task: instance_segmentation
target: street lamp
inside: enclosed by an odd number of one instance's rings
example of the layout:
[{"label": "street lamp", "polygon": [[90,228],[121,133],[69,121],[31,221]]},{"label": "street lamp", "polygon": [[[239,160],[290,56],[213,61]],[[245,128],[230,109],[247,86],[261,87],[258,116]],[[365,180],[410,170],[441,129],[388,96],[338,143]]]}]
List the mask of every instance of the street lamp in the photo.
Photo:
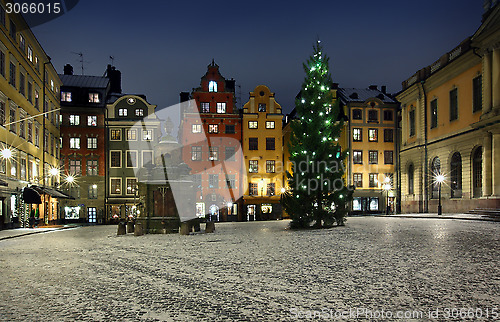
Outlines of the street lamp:
[{"label": "street lamp", "polygon": [[[383,188],[386,192],[387,196],[386,207],[386,215],[389,215],[389,191],[391,190],[391,186],[390,183],[385,183],[383,186]],[[387,182],[387,179],[386,180]]]},{"label": "street lamp", "polygon": [[442,184],[445,180],[445,176],[442,174],[438,174],[437,176],[436,174],[435,180],[438,185],[438,215],[442,215],[442,211],[441,196],[441,188]]}]

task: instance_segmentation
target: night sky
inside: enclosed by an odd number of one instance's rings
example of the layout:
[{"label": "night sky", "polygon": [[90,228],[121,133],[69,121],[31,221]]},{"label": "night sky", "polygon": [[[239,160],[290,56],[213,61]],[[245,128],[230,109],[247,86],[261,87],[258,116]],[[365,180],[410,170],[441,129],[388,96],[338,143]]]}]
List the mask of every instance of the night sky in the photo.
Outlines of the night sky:
[{"label": "night sky", "polygon": [[259,2],[203,1],[142,1],[82,0],[73,10],[57,19],[32,29],[59,73],[63,73],[63,66],[67,63],[72,64],[76,74],[81,74],[80,58],[71,52],[83,52],[85,75],[103,75],[107,64],[111,63],[109,56],[115,56],[114,64],[122,73],[122,86],[124,93],[146,93],[149,103],[157,104],[159,109],[179,102],[179,93],[197,87],[209,63],[214,59],[226,79],[234,78],[241,87],[241,98],[244,104],[248,100],[249,92],[260,84],[269,86],[286,113],[293,109],[294,99],[304,78],[302,64],[312,52],[312,46],[318,35],[329,58],[333,81],[344,87],[367,87],[371,84],[387,85],[388,91],[394,93],[401,90],[401,83],[419,69],[429,65],[476,31],[481,22],[483,1],[430,0],[410,1],[268,1]]}]

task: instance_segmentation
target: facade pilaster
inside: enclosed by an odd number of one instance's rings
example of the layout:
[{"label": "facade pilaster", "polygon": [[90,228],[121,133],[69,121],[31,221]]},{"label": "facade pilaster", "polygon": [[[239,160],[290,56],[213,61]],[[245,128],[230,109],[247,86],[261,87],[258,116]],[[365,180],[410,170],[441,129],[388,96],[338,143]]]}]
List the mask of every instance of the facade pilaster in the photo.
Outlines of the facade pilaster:
[{"label": "facade pilaster", "polygon": [[492,184],[491,186],[492,180],[492,136],[490,132],[486,132],[483,141],[483,173],[482,178],[483,196],[491,196],[492,192]]}]

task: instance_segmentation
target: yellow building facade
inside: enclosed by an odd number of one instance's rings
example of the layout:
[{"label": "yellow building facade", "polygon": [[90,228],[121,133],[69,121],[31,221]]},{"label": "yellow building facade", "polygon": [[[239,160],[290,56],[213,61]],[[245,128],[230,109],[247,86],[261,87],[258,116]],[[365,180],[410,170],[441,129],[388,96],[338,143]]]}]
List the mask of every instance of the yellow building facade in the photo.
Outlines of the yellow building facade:
[{"label": "yellow building facade", "polygon": [[283,186],[284,167],[283,162],[283,143],[282,124],[283,116],[281,107],[275,100],[274,94],[265,85],[258,85],[250,95],[249,101],[244,105],[243,110],[242,142],[246,175],[243,181],[244,196],[243,215],[243,220],[265,220],[282,218],[282,209],[280,203],[280,196]]},{"label": "yellow building facade", "polygon": [[[475,34],[444,55],[431,65],[420,70],[403,83],[403,89],[396,97],[401,103],[401,135],[400,150],[401,166],[399,170],[402,200],[402,212],[438,212],[439,187],[441,184],[442,211],[451,213],[464,212],[475,210],[500,208],[500,163],[493,160],[500,157],[500,49],[498,45],[500,41],[500,9],[497,4],[484,15],[482,24]],[[444,175],[444,181],[440,184],[437,179],[439,175]]]},{"label": "yellow building facade", "polygon": [[[30,212],[40,217],[41,223],[55,223],[59,218],[59,208],[58,197],[63,195],[53,189],[56,184],[60,182],[58,170],[59,164],[59,90],[61,82],[47,55],[21,15],[5,13],[5,2],[0,0],[0,143],[1,147],[0,170],[0,225],[7,227],[27,225]],[[25,203],[22,197],[22,189],[31,185],[41,196],[42,205],[30,205]]]}]

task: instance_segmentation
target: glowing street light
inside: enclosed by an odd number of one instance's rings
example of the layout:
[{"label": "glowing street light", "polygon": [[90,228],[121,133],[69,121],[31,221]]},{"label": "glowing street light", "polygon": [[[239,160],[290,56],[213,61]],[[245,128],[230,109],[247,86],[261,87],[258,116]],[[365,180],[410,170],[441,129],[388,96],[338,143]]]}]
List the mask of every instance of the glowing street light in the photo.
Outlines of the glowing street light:
[{"label": "glowing street light", "polygon": [[12,150],[8,148],[4,148],[4,149],[0,151],[0,157],[4,159],[11,159],[13,154]]},{"label": "glowing street light", "polygon": [[66,182],[70,184],[74,183],[75,179],[75,177],[71,175],[70,175],[66,177],[65,180]]},{"label": "glowing street light", "polygon": [[439,185],[438,188],[438,215],[442,215],[442,211],[441,196],[441,188],[442,184],[445,180],[445,176],[442,174],[437,174],[435,178],[436,183]]},{"label": "glowing street light", "polygon": [[388,182],[383,185],[383,188],[386,192],[387,196],[386,209],[386,215],[389,215],[389,192],[391,189],[392,188],[390,182],[389,184],[390,179],[386,177],[385,182]]},{"label": "glowing street light", "polygon": [[53,167],[53,169],[52,167],[49,171],[49,174],[52,176],[58,176],[60,172],[58,168]]}]

